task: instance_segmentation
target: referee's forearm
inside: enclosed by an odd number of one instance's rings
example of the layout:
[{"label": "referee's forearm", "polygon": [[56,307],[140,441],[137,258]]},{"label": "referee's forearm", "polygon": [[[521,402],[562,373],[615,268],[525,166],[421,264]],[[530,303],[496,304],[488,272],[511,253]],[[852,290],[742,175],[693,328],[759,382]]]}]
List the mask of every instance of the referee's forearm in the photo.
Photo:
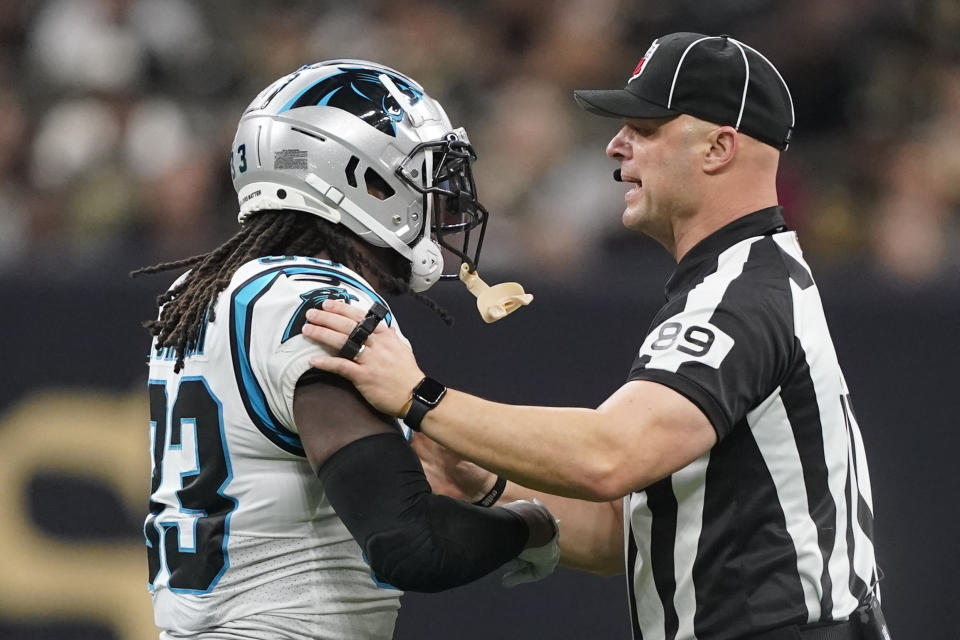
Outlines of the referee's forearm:
[{"label": "referee's forearm", "polygon": [[544,503],[558,521],[560,530],[559,543],[561,553],[560,564],[568,568],[607,576],[623,574],[624,568],[624,552],[622,499],[605,502],[595,502],[563,497],[534,490],[509,481],[498,504],[504,504],[517,500],[530,500],[537,499]]},{"label": "referee's forearm", "polygon": [[612,494],[608,488],[612,469],[615,465],[601,436],[604,418],[597,410],[582,408],[564,408],[508,405],[492,402],[451,389],[440,404],[426,415],[421,426],[424,433],[460,455],[525,486],[552,494],[593,501],[605,501],[621,496]]}]

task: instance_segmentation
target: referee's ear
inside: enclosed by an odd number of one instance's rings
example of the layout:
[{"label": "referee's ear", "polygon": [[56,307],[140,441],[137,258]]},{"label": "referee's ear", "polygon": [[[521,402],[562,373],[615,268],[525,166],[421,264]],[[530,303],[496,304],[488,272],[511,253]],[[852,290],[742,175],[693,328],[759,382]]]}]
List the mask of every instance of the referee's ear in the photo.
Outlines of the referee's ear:
[{"label": "referee's ear", "polygon": [[730,164],[736,155],[740,144],[740,135],[733,126],[717,126],[707,133],[707,141],[709,145],[703,161],[703,171],[708,174],[715,174],[722,170]]}]

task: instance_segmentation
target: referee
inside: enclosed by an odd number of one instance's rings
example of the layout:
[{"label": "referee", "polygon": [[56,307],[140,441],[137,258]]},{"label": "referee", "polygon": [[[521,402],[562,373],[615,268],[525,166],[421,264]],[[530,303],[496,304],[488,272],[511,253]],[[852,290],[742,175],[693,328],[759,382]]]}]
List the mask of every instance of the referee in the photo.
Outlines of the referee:
[{"label": "referee", "polygon": [[[776,68],[758,51],[731,37],[676,32],[653,41],[622,90],[576,91],[578,104],[594,114],[622,119],[623,125],[607,146],[607,154],[620,163],[614,178],[628,184],[622,223],[659,241],[679,262],[665,289],[667,299],[642,342],[626,383],[596,410],[503,405],[448,389],[419,370],[412,353],[383,324],[371,335],[358,359],[316,358],[313,365],[346,376],[379,409],[405,418],[408,425],[494,473],[451,465],[443,480],[465,494],[518,497],[539,497],[561,521],[561,563],[602,574],[625,570],[634,638],[674,640],[876,640],[889,638],[879,607],[870,482],[860,431],[827,325],[819,292],[793,232],[786,228],[774,186],[780,154],[789,144],[795,116],[789,89]],[[305,335],[338,349],[364,314],[336,301],[310,313]],[[512,480],[504,490],[495,473]]]}]

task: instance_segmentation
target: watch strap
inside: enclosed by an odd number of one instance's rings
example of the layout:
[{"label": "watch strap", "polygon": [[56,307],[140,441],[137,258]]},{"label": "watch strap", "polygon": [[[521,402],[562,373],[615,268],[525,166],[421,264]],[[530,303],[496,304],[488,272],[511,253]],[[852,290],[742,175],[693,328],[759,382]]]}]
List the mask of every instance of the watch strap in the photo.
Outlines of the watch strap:
[{"label": "watch strap", "polygon": [[420,425],[429,410],[433,407],[425,403],[415,396],[411,400],[410,407],[402,421],[411,429],[417,432],[421,431]]}]

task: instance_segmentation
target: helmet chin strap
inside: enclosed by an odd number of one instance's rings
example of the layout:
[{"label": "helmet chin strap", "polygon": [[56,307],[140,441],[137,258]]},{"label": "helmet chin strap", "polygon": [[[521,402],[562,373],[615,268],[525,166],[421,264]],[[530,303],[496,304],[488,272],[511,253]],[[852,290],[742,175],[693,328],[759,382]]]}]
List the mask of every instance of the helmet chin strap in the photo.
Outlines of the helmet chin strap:
[{"label": "helmet chin strap", "polygon": [[410,286],[412,290],[419,292],[425,291],[438,280],[443,267],[442,251],[425,233],[412,248],[405,244],[393,233],[340,191],[315,174],[310,173],[305,176],[304,180],[334,206],[355,219],[373,232],[399,254],[412,263]]},{"label": "helmet chin strap", "polygon": [[309,172],[303,179],[330,203],[345,213],[350,215],[359,222],[372,231],[392,248],[409,260],[412,258],[412,252],[409,246],[402,242],[398,237],[339,190],[315,174]]},{"label": "helmet chin strap", "polygon": [[[444,262],[441,248],[431,237],[434,198],[426,197],[425,202],[424,220],[421,239],[414,245],[411,263],[411,287],[414,291],[421,292],[426,290],[441,278]],[[424,177],[425,183],[429,188],[433,174],[433,153],[426,153],[424,159]],[[395,86],[391,81],[389,86],[396,90]],[[402,97],[406,97],[397,90],[397,94]]]},{"label": "helmet chin strap", "polygon": [[[443,268],[443,256],[439,245],[426,234],[411,248],[341,192],[318,176],[312,173],[305,176],[305,180],[328,201],[375,233],[411,263],[411,289],[417,292],[423,292],[438,281]],[[528,305],[534,297],[526,292],[518,282],[507,282],[489,286],[479,276],[476,270],[471,271],[469,263],[462,263],[459,275],[460,279],[477,298],[477,307],[483,319],[489,324],[505,317],[520,307]],[[429,213],[425,224],[429,224]]]}]

